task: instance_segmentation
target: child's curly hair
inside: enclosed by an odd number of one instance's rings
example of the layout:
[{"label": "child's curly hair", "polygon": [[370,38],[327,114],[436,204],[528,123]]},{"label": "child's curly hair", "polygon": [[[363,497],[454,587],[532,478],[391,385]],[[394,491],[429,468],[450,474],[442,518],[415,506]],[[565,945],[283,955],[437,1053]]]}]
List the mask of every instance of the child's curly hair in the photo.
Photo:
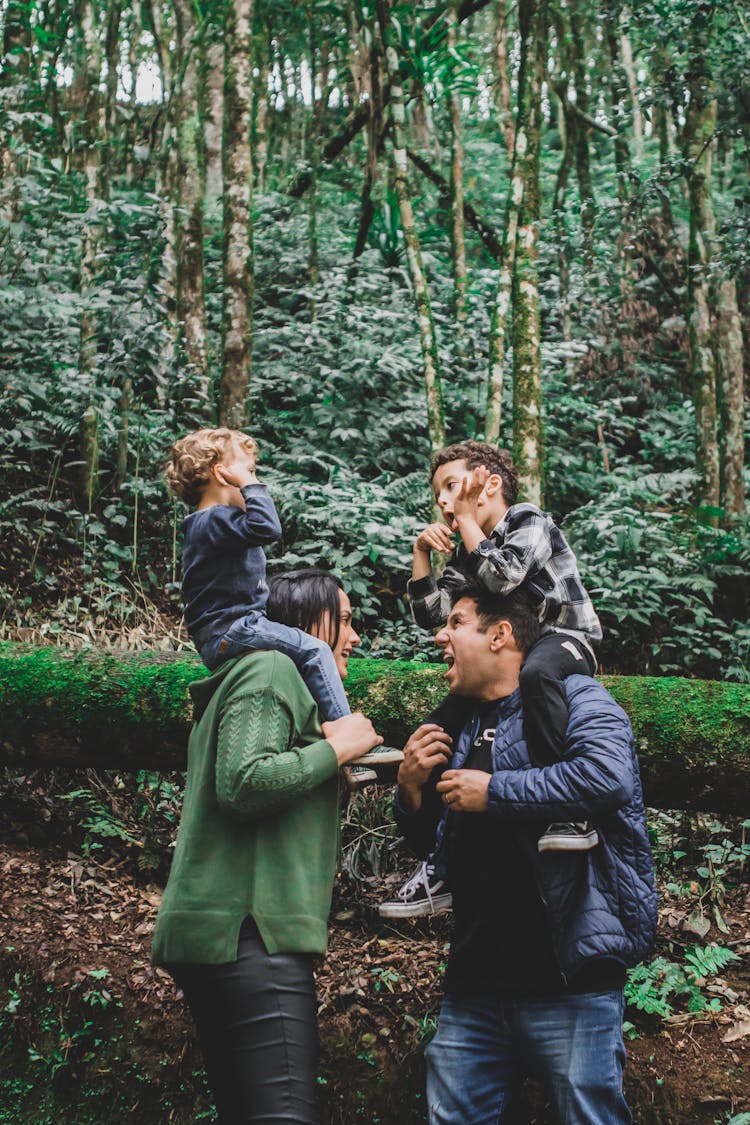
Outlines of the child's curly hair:
[{"label": "child's curly hair", "polygon": [[516,503],[518,491],[518,474],[507,451],[486,442],[469,440],[442,448],[434,453],[431,458],[429,474],[431,483],[437,470],[441,465],[459,460],[465,461],[468,470],[483,467],[500,476],[502,483],[502,494],[505,502],[509,507]]},{"label": "child's curly hair", "polygon": [[223,460],[234,446],[251,455],[257,456],[258,448],[254,439],[245,433],[227,428],[207,429],[198,430],[177,441],[173,446],[164,470],[166,480],[171,493],[189,505],[196,505],[209,482],[213,466]]}]

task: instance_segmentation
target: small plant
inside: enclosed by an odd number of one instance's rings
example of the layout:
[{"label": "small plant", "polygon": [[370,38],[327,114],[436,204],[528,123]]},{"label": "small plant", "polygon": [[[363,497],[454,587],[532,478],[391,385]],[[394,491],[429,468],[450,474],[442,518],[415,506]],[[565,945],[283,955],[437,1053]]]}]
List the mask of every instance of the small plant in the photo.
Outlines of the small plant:
[{"label": "small plant", "polygon": [[674,1013],[675,1000],[684,999],[689,1013],[714,1012],[721,1010],[721,1002],[717,996],[708,1000],[701,990],[707,979],[716,976],[732,961],[739,959],[737,954],[724,947],[712,945],[701,948],[695,947],[686,953],[683,966],[660,956],[629,971],[625,987],[625,997],[628,1004],[649,1015],[657,1015],[665,1020]]},{"label": "small plant", "polygon": [[385,968],[374,968],[371,970],[375,978],[374,988],[377,993],[386,988],[388,992],[393,993],[395,986],[401,979],[400,975],[396,970],[387,967]]}]

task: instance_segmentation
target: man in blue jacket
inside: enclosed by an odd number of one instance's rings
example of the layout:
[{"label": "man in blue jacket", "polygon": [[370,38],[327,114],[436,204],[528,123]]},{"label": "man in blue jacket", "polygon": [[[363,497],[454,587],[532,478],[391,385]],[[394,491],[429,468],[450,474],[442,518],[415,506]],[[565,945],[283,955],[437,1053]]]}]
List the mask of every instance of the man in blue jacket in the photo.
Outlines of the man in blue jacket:
[{"label": "man in blue jacket", "polygon": [[[455,592],[450,617],[436,639],[444,654],[449,691],[475,700],[472,716],[452,749],[448,735],[435,724],[422,724],[408,740],[398,778],[396,816],[402,830],[419,855],[429,853],[438,832],[453,894],[454,926],[438,1030],[427,1051],[429,1125],[497,1125],[523,1072],[538,1075],[550,1091],[561,1125],[617,1125],[633,1121],[623,1096],[623,988],[626,970],[648,954],[656,926],[656,896],[637,759],[629,719],[605,689],[588,676],[570,676],[565,682],[569,712],[565,758],[551,766],[532,767],[525,747],[518,680],[524,657],[541,628],[525,596],[517,591],[503,599],[488,596],[480,588],[464,587]],[[551,822],[591,820],[598,828],[599,845],[588,852],[538,852],[538,833]]]}]

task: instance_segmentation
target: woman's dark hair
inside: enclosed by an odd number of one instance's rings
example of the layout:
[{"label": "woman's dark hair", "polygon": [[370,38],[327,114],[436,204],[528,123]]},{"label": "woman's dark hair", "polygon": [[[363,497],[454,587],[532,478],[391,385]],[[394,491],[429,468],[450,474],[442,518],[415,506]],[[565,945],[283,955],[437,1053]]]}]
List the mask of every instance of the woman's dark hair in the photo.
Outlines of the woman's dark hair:
[{"label": "woman's dark hair", "polygon": [[339,592],[344,587],[340,579],[330,572],[320,568],[306,568],[297,570],[279,573],[269,578],[269,595],[266,610],[269,619],[309,632],[327,616],[332,629],[332,637],[328,643],[334,649],[339,637],[341,609]]}]

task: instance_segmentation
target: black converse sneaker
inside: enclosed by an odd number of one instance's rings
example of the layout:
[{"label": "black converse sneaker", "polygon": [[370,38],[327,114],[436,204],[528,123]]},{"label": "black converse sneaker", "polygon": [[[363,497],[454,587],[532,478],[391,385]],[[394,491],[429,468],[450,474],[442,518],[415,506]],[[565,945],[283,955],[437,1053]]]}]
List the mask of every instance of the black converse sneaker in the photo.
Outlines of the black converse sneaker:
[{"label": "black converse sneaker", "polygon": [[598,833],[590,822],[557,822],[550,824],[538,841],[538,851],[585,851],[594,848],[598,843]]},{"label": "black converse sneaker", "polygon": [[420,917],[434,914],[450,909],[452,905],[452,897],[443,879],[435,877],[435,867],[425,860],[397,892],[394,899],[380,904],[378,911],[382,918],[401,918]]}]

